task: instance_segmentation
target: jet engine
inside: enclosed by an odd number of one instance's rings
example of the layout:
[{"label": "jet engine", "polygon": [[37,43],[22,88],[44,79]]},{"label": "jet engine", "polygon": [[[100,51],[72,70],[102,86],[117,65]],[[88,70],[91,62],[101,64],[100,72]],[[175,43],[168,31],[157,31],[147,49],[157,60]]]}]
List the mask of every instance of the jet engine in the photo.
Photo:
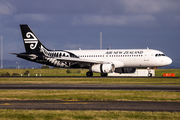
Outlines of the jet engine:
[{"label": "jet engine", "polygon": [[114,64],[94,64],[96,65],[91,66],[91,70],[92,72],[101,73],[110,73],[114,72],[115,68]]},{"label": "jet engine", "polygon": [[116,68],[114,72],[119,73],[134,73],[136,70],[136,68]]}]

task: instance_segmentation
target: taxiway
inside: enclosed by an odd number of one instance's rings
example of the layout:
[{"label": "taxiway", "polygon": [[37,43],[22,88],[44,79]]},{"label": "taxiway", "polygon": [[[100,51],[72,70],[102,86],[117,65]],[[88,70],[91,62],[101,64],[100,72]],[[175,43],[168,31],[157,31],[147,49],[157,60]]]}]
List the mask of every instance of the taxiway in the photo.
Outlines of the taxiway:
[{"label": "taxiway", "polygon": [[24,100],[26,101],[18,100],[14,100],[12,101],[0,101],[0,109],[27,109],[46,110],[116,110],[135,111],[163,111],[176,112],[180,112],[180,106],[179,102],[157,102],[139,101],[68,101],[50,100]]},{"label": "taxiway", "polygon": [[110,90],[133,90],[150,91],[162,91],[179,92],[180,90],[180,86],[178,85],[109,85],[103,84],[99,85],[89,84],[0,84],[0,89],[3,90],[15,90],[13,89],[20,90],[39,90],[37,89],[44,90],[68,90],[72,89],[77,90]]}]

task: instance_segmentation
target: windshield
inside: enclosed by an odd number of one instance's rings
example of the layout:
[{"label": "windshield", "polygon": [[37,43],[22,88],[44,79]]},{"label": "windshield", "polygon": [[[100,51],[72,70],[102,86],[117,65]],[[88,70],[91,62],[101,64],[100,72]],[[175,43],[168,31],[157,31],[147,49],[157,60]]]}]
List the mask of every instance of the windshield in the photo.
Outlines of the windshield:
[{"label": "windshield", "polygon": [[162,56],[166,56],[163,54],[155,54],[156,57]]}]

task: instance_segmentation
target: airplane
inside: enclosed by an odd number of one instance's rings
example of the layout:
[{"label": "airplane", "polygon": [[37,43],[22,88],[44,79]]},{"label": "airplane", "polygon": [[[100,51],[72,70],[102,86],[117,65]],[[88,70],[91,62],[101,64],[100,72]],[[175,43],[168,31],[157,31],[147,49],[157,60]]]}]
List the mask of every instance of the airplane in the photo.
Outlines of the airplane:
[{"label": "airplane", "polygon": [[164,53],[160,51],[147,48],[148,49],[115,49],[93,50],[80,50],[82,49],[76,50],[50,50],[45,47],[34,33],[30,28],[29,26],[25,24],[21,24],[20,27],[24,44],[26,52],[20,53],[10,53],[16,55],[17,55],[17,57],[30,61],[61,68],[70,68],[75,69],[79,68],[84,69],[89,69],[89,70],[86,74],[87,77],[92,77],[94,72],[95,73],[100,73],[102,77],[107,77],[108,73],[112,73],[114,72],[122,74],[125,73],[133,73],[135,72],[137,68],[147,68],[148,72],[147,76],[152,77],[151,68],[166,66],[171,64],[172,62],[171,58],[167,57]]}]

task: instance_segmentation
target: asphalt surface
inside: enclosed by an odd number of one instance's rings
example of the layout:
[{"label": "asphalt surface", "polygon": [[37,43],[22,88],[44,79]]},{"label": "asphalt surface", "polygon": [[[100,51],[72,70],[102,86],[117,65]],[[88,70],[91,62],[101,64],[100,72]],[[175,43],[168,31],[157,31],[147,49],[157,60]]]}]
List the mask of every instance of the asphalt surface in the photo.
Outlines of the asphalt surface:
[{"label": "asphalt surface", "polygon": [[180,86],[166,85],[102,85],[82,84],[76,85],[78,84],[0,84],[0,90],[68,90],[72,89],[77,90],[132,90],[149,91],[165,91],[176,92],[180,92]]},{"label": "asphalt surface", "polygon": [[163,111],[176,112],[180,112],[180,104],[177,102],[154,102],[136,101],[67,101],[49,100],[32,100],[20,101],[15,100],[11,101],[0,101],[0,109],[26,109],[45,110],[116,110],[135,111]]},{"label": "asphalt surface", "polygon": [[167,79],[167,78],[170,79],[177,79],[178,78],[179,80],[180,77],[154,77],[142,76],[138,77],[140,76],[136,77],[137,76],[133,77],[135,76],[109,76],[105,77],[97,76],[90,77],[82,76],[0,76],[0,78],[93,78],[91,79],[96,78],[154,78]]}]

